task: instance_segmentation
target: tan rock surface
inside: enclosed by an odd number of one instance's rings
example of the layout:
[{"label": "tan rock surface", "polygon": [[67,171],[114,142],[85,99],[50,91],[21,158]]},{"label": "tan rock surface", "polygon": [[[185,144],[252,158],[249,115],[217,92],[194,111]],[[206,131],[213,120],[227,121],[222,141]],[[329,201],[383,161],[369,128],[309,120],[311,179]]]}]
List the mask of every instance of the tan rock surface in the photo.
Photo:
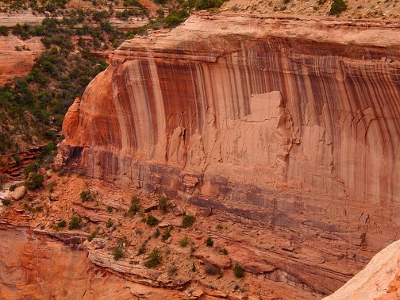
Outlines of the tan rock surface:
[{"label": "tan rock surface", "polygon": [[[34,37],[25,41],[21,40],[14,36],[11,35],[6,37],[0,35],[0,84],[3,85],[8,82],[9,82],[15,77],[24,77],[30,72],[32,67],[34,63],[34,59],[39,56],[44,47],[40,40],[40,37]],[[21,48],[21,51],[17,51],[16,48],[17,47]],[[24,46],[26,50],[22,50]]]},{"label": "tan rock surface", "polygon": [[13,200],[19,200],[23,198],[27,192],[27,190],[25,186],[20,186],[16,188],[15,189],[10,195]]},{"label": "tan rock surface", "polygon": [[44,15],[36,15],[29,11],[23,11],[23,10],[18,13],[12,14],[0,12],[0,26],[12,27],[19,23],[21,25],[26,24],[30,26],[36,26],[40,25],[45,17]]},{"label": "tan rock surface", "polygon": [[203,249],[199,251],[195,251],[192,255],[195,257],[219,267],[219,268],[226,269],[230,267],[231,266],[231,262],[229,257],[220,253],[217,254],[212,252],[207,249]]},{"label": "tan rock surface", "polygon": [[400,256],[400,241],[396,241],[385,248],[373,257],[366,267],[333,294],[327,297],[323,298],[323,300],[370,300],[374,299],[378,300],[391,299],[386,295],[379,297],[380,296],[387,291],[390,292],[394,292],[394,297],[396,290],[390,290],[390,286],[396,286],[397,275],[399,268],[398,263]]}]

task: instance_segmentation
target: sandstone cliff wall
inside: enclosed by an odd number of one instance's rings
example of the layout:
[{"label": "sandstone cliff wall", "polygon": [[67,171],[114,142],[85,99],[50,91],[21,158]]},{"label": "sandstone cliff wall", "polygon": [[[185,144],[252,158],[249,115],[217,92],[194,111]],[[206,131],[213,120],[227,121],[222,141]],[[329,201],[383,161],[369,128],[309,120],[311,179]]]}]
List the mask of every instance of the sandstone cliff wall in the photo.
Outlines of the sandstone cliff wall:
[{"label": "sandstone cliff wall", "polygon": [[[66,164],[76,164],[91,176],[139,186],[150,192],[163,193],[203,206],[211,206],[265,222],[273,229],[299,243],[309,240],[319,244],[328,256],[345,257],[357,269],[379,250],[394,240],[400,221],[394,211],[399,208],[400,176],[399,160],[400,66],[400,24],[378,22],[257,18],[225,15],[205,16],[198,15],[190,17],[184,25],[170,32],[126,41],[113,55],[111,66],[90,83],[81,101],[77,100],[67,114],[63,127],[66,138],[60,154]],[[322,270],[324,274],[331,273],[331,278],[325,283],[330,288],[320,288],[320,275],[308,282],[314,289],[325,292],[332,291],[348,279],[351,274],[332,275],[332,271]]]}]

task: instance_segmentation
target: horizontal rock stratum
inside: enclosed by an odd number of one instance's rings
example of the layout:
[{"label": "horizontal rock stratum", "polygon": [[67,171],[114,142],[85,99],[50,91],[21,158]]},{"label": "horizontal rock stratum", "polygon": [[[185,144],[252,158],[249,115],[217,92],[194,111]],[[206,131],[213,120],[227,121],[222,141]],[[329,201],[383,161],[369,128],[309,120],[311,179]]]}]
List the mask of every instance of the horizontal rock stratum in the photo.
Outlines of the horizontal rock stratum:
[{"label": "horizontal rock stratum", "polygon": [[322,293],[330,293],[338,288],[361,268],[377,252],[395,239],[400,223],[398,214],[400,187],[400,118],[400,23],[377,21],[258,17],[222,14],[218,15],[193,15],[181,26],[169,32],[153,34],[124,42],[112,55],[110,66],[89,84],[80,102],[78,98],[68,111],[62,128],[66,138],[60,147],[59,160],[83,170],[90,176],[127,185],[135,185],[148,191],[179,198],[193,204],[229,211],[243,217],[263,222],[277,234],[289,239],[295,245],[313,245],[319,254],[314,259],[266,262],[281,268],[295,282]]}]

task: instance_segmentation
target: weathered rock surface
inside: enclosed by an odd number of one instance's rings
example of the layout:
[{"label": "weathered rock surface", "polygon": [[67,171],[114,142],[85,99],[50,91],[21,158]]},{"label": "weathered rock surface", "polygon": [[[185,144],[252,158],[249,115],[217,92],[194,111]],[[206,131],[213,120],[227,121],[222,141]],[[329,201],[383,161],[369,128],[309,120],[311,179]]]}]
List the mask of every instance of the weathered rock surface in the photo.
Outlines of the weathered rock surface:
[{"label": "weathered rock surface", "polygon": [[195,257],[212,264],[219,267],[223,269],[229,268],[231,266],[231,262],[228,256],[220,254],[209,253],[211,252],[207,251],[202,250],[204,251],[195,251],[192,255]]},{"label": "weathered rock surface", "polygon": [[114,270],[128,280],[142,284],[155,287],[165,287],[170,288],[181,289],[190,282],[190,277],[182,278],[176,278],[172,279],[165,276],[162,272],[144,267],[143,265],[135,265],[126,261],[116,261],[113,256],[100,251],[90,248],[88,257],[91,262],[98,266]]},{"label": "weathered rock surface", "polygon": [[13,200],[19,200],[23,198],[27,192],[27,190],[25,186],[19,186],[10,194],[12,195],[10,195]]},{"label": "weathered rock surface", "polygon": [[17,24],[26,24],[30,26],[36,26],[41,25],[42,22],[45,17],[44,15],[36,15],[29,11],[25,12],[21,11],[17,14],[10,14],[1,12],[0,15],[0,26],[12,27],[16,25]]},{"label": "weathered rock surface", "polygon": [[[44,47],[39,37],[34,37],[25,41],[23,41],[14,36],[11,35],[6,37],[0,35],[0,84],[3,85],[8,82],[9,82],[15,77],[24,77],[30,72],[34,63],[34,59],[39,56]],[[16,51],[17,46],[22,51]]]},{"label": "weathered rock surface", "polygon": [[[63,130],[66,137],[59,155],[63,162],[83,169],[89,176],[125,184],[133,184],[151,193],[161,193],[182,199],[192,204],[228,211],[238,215],[238,222],[246,222],[245,218],[263,221],[277,234],[296,245],[313,244],[316,250],[309,255],[299,254],[291,243],[276,251],[276,258],[265,263],[278,268],[270,277],[289,281],[323,293],[332,293],[368,262],[372,255],[395,239],[400,220],[393,212],[400,208],[397,196],[400,192],[399,123],[400,75],[400,24],[390,22],[282,19],[222,15],[212,16],[194,15],[184,25],[170,32],[127,41],[113,54],[111,66],[92,81],[79,104],[75,102],[65,119]],[[280,251],[287,256],[283,260]]]},{"label": "weathered rock surface", "polygon": [[[400,262],[399,258],[397,258],[397,270],[396,272],[393,280],[391,280],[387,288],[386,293],[377,298],[373,299],[376,300],[395,300],[399,298],[400,296],[400,288],[399,290],[400,284],[400,266],[399,262]],[[395,257],[392,258],[395,259]]]},{"label": "weathered rock surface", "polygon": [[[398,276],[400,252],[400,241],[396,241],[375,255],[365,268],[361,271],[338,290],[330,296],[323,298],[323,300],[356,300],[377,299],[382,300],[397,299],[396,296],[397,288],[394,288],[398,282]],[[394,298],[389,298],[389,296],[393,291]],[[388,294],[381,295],[387,291],[388,291]]]}]

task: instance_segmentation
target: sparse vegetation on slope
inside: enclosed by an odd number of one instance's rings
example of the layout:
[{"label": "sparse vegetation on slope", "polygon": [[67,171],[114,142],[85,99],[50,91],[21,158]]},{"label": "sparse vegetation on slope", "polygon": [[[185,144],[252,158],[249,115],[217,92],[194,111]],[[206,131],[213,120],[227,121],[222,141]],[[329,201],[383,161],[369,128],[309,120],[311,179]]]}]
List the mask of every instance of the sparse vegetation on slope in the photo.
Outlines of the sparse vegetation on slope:
[{"label": "sparse vegetation on slope", "polygon": [[145,266],[149,268],[155,267],[156,265],[160,264],[162,260],[162,256],[161,251],[159,248],[154,248],[149,254],[145,263]]},{"label": "sparse vegetation on slope", "polygon": [[73,215],[70,220],[68,228],[69,230],[80,229],[82,225],[82,221],[81,217],[77,216],[78,215]]}]

